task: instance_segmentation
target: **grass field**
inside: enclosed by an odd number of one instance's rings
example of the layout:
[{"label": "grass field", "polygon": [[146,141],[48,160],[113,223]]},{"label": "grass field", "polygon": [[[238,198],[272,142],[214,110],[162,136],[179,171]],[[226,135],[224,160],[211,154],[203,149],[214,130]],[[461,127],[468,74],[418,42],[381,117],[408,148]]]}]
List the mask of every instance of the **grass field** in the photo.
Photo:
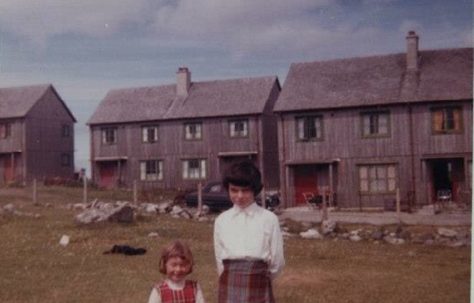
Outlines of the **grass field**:
[{"label": "grass field", "polygon": [[[40,187],[38,194],[39,206],[33,206],[31,200],[31,189],[13,188],[0,190],[0,207],[12,202],[21,212],[40,213],[40,218],[25,216],[0,215],[0,302],[146,302],[153,283],[161,278],[158,268],[158,255],[162,246],[173,239],[182,238],[191,245],[195,257],[196,265],[192,277],[200,282],[207,302],[216,302],[217,277],[213,255],[211,222],[201,223],[193,220],[175,219],[165,215],[139,218],[136,223],[128,225],[109,223],[88,227],[77,227],[73,219],[76,212],[62,206],[82,201],[80,189],[48,188]],[[294,237],[285,240],[285,253],[287,264],[281,276],[277,278],[274,285],[277,301],[281,303],[337,302],[470,302],[470,248],[452,248],[437,246],[376,244],[364,242],[306,240]],[[145,247],[148,251],[144,256],[103,255],[104,251],[109,249],[115,244],[126,244],[136,247]],[[88,194],[91,199],[96,197],[105,200],[130,200],[130,192],[105,192],[95,191]],[[71,243],[65,247],[59,246],[59,240],[64,233],[71,237]],[[157,232],[160,237],[148,237],[149,232]]]}]

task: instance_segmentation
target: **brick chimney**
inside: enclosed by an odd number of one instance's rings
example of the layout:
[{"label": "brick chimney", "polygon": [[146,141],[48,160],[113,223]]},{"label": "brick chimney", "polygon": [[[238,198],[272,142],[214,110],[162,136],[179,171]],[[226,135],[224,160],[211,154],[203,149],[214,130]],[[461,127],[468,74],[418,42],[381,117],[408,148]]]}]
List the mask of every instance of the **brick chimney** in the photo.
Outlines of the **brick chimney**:
[{"label": "brick chimney", "polygon": [[418,44],[419,38],[415,31],[409,31],[407,36],[406,37],[406,43],[407,50],[406,59],[407,69],[410,70],[418,70],[419,63],[418,60]]},{"label": "brick chimney", "polygon": [[177,81],[176,92],[177,96],[181,96],[184,97],[188,96],[188,94],[191,82],[191,73],[187,67],[180,67],[177,72]]}]

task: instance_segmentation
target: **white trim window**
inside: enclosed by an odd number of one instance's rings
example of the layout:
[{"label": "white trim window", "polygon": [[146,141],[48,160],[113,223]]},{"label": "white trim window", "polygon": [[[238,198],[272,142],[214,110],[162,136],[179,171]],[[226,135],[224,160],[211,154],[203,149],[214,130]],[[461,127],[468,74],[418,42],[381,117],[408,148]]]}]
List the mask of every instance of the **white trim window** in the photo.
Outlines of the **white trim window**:
[{"label": "white trim window", "polygon": [[145,161],[140,161],[140,180],[143,181],[153,181],[162,180],[163,178],[163,161],[159,160],[143,160]]},{"label": "white trim window", "polygon": [[395,164],[378,164],[374,165],[359,165],[359,188],[361,193],[377,194],[382,193],[394,193],[396,189],[396,181],[397,177],[396,166]]},{"label": "white trim window", "polygon": [[145,143],[153,143],[158,141],[158,126],[143,126],[142,129],[142,142]]},{"label": "white trim window", "polygon": [[390,125],[389,112],[386,111],[382,112],[370,112],[362,113],[362,137],[380,137],[389,136],[390,129]]},{"label": "white trim window", "polygon": [[110,127],[108,128],[103,128],[102,131],[102,143],[110,145],[118,143],[117,142],[117,128],[115,127]]},{"label": "white trim window", "polygon": [[202,124],[200,123],[185,123],[184,126],[185,136],[185,140],[198,140],[202,139]]},{"label": "white trim window", "polygon": [[182,175],[183,179],[205,179],[206,177],[206,168],[207,164],[205,159],[188,159],[182,161],[183,173]]},{"label": "white trim window", "polygon": [[305,116],[303,117],[297,117],[296,120],[297,136],[298,140],[302,141],[315,140],[322,140],[323,136],[323,125],[322,116]]},{"label": "white trim window", "polygon": [[230,133],[229,134],[231,138],[247,137],[248,135],[248,120],[242,119],[240,120],[235,120],[229,121],[229,129]]}]

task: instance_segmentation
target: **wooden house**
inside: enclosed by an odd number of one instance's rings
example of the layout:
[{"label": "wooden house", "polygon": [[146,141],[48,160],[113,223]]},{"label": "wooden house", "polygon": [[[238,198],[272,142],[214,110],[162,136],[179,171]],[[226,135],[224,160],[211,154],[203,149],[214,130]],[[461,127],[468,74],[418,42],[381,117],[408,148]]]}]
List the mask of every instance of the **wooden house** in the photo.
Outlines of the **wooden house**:
[{"label": "wooden house", "polygon": [[419,39],[415,32],[409,32],[406,38],[406,53],[292,64],[274,109],[278,116],[280,169],[283,200],[286,206],[295,206],[306,202],[307,192],[323,197],[327,195],[338,207],[360,209],[393,207],[398,191],[402,205],[417,207],[434,202],[441,192],[449,192],[452,200],[470,202],[472,159],[473,48],[446,49],[419,51]]},{"label": "wooden house", "polygon": [[177,73],[177,84],[111,90],[102,101],[88,122],[90,127],[92,179],[102,187],[131,186],[135,181],[142,188],[178,188],[183,189],[194,188],[198,182],[220,180],[222,172],[231,162],[242,159],[252,159],[262,171],[266,188],[277,188],[279,179],[278,166],[276,118],[271,111],[280,91],[280,85],[277,77],[263,77],[196,82],[191,81],[191,72],[186,68],[180,68]]},{"label": "wooden house", "polygon": [[41,180],[54,177],[67,178],[72,178],[74,174],[74,124],[76,120],[66,105],[52,85],[37,85],[33,86],[0,88],[0,185],[16,182],[23,183],[30,181],[34,178]]}]

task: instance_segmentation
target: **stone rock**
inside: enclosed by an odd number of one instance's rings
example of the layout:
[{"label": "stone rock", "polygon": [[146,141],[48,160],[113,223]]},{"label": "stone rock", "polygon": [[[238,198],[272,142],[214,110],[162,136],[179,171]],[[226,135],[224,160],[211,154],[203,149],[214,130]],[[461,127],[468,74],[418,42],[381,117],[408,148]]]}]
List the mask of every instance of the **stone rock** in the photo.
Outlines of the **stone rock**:
[{"label": "stone rock", "polygon": [[150,232],[148,235],[148,237],[157,237],[160,235],[156,232]]},{"label": "stone rock", "polygon": [[74,203],[76,204],[72,204],[72,209],[75,210],[84,210],[86,209],[88,205],[83,203]]},{"label": "stone rock", "polygon": [[405,242],[405,240],[400,238],[390,236],[386,236],[384,239],[384,241],[390,244],[398,245],[406,243]]},{"label": "stone rock", "polygon": [[62,237],[60,239],[59,243],[60,245],[65,247],[66,246],[68,245],[70,241],[70,237],[67,235],[62,235]]},{"label": "stone rock", "polygon": [[143,203],[142,202],[141,207],[145,213],[158,213],[159,211],[159,205],[151,203]]},{"label": "stone rock", "polygon": [[443,227],[439,227],[441,228],[438,228],[437,233],[441,236],[451,238],[455,238],[457,235],[458,234],[455,230]]},{"label": "stone rock", "polygon": [[315,229],[310,229],[304,232],[301,232],[300,235],[302,238],[309,239],[321,239],[323,238],[321,234]]},{"label": "stone rock", "polygon": [[448,243],[448,246],[451,247],[455,248],[460,247],[466,246],[464,245],[466,244],[462,241],[456,241]]},{"label": "stone rock", "polygon": [[371,239],[375,241],[379,241],[383,239],[384,235],[383,230],[379,229],[378,229],[374,231],[373,231],[371,235]]},{"label": "stone rock", "polygon": [[125,204],[112,209],[110,215],[108,216],[108,220],[112,222],[127,223],[132,223],[134,220],[134,211],[132,207],[128,205]]},{"label": "stone rock", "polygon": [[105,221],[117,222],[122,223],[130,223],[134,221],[134,211],[132,207],[128,205],[124,204],[120,206],[115,207],[111,206],[106,206],[102,204],[97,208],[93,208],[87,209],[80,213],[75,217],[76,222],[80,224],[88,224],[100,222]]},{"label": "stone rock", "polygon": [[354,242],[358,242],[362,240],[362,236],[361,238],[358,234],[350,234],[349,236],[349,240],[353,241]]},{"label": "stone rock", "polygon": [[173,202],[171,201],[167,201],[163,202],[162,201],[159,205],[158,203],[158,211],[160,214],[164,214],[170,212],[172,210],[173,206]]},{"label": "stone rock", "polygon": [[321,224],[321,231],[323,235],[327,235],[333,233],[336,229],[337,224],[335,221],[331,220],[323,220]]}]

